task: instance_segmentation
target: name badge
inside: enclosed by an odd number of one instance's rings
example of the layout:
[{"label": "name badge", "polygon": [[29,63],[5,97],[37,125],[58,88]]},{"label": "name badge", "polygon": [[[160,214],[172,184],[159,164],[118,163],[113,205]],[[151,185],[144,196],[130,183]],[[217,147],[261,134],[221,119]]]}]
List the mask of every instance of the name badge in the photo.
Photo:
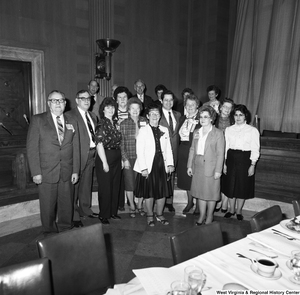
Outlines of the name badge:
[{"label": "name badge", "polygon": [[147,125],[146,122],[140,122],[140,127],[145,127]]}]

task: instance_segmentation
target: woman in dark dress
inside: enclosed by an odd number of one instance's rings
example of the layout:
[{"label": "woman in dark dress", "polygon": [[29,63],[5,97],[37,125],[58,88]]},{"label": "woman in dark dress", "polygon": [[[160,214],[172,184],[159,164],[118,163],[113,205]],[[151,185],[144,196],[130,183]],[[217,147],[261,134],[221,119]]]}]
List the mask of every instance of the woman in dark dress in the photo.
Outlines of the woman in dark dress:
[{"label": "woman in dark dress", "polygon": [[[220,102],[220,108],[219,115],[216,120],[215,123],[215,127],[225,132],[225,129],[230,126],[234,124],[234,120],[233,115],[234,104],[233,100],[229,98],[226,98]],[[224,183],[226,183],[226,176],[223,172],[221,179],[221,201],[217,203],[215,211],[218,212],[221,208],[221,212],[223,213],[227,212],[228,208],[228,199],[226,195],[223,192]]]},{"label": "woman in dark dress", "polygon": [[172,190],[171,183],[168,179],[168,174],[171,174],[174,170],[174,163],[169,134],[168,129],[158,124],[161,116],[161,109],[155,104],[149,106],[147,112],[148,112],[147,117],[149,120],[149,124],[139,130],[139,133],[137,137],[136,148],[137,158],[133,169],[138,173],[136,180],[135,195],[139,198],[144,198],[147,211],[147,222],[149,226],[155,226],[153,211],[154,201],[156,201],[156,220],[160,222],[164,225],[168,225],[169,223],[163,215],[163,210],[166,198],[172,196]]},{"label": "woman in dark dress", "polygon": [[224,192],[229,199],[230,209],[224,216],[226,218],[236,215],[238,220],[243,220],[242,209],[246,199],[254,198],[254,180],[255,166],[258,160],[260,153],[260,135],[258,130],[254,127],[246,123],[250,118],[250,114],[245,105],[236,105],[234,109],[234,116],[235,124],[226,128],[225,133],[226,148],[225,151],[225,161],[223,171],[227,176],[224,188]]},{"label": "woman in dark dress", "polygon": [[[190,192],[191,183],[192,179],[187,173],[187,164],[189,152],[193,137],[193,133],[195,129],[199,129],[201,126],[199,120],[199,113],[198,108],[200,103],[198,98],[193,94],[188,94],[184,103],[184,106],[186,115],[180,118],[178,127],[180,140],[179,142],[178,153],[177,176],[177,187],[187,192],[188,202],[186,206],[183,211],[184,214],[189,212],[193,205],[193,198]],[[193,215],[199,214],[199,209],[198,202],[196,202],[196,208]]]},{"label": "woman in dark dress", "polygon": [[101,104],[99,110],[100,120],[96,128],[95,133],[97,148],[97,154],[95,163],[98,186],[99,218],[103,224],[109,224],[108,218],[119,219],[121,217],[117,215],[120,184],[121,176],[121,153],[120,148],[121,138],[121,134],[119,130],[117,114],[117,105],[114,99],[110,97],[106,97]]}]

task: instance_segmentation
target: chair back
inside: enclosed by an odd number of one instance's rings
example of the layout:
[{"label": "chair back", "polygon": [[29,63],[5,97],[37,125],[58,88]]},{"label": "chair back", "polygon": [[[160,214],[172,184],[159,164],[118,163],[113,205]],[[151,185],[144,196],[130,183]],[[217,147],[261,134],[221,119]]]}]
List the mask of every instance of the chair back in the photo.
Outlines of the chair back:
[{"label": "chair back", "polygon": [[46,258],[34,260],[27,262],[4,267],[0,269],[0,295],[30,295],[34,294],[39,295],[52,295],[53,293],[50,270],[49,260]]},{"label": "chair back", "polygon": [[265,229],[275,225],[279,223],[282,219],[282,213],[281,209],[279,205],[275,205],[271,207],[261,211],[257,213],[251,217],[250,222],[252,232],[258,232]]},{"label": "chair back", "polygon": [[206,225],[197,226],[182,232],[174,235],[170,237],[171,248],[173,260],[173,264],[177,264],[187,260],[195,257],[204,253],[215,249],[224,245],[222,233],[220,225],[218,222],[214,222]]},{"label": "chair back", "polygon": [[295,216],[299,216],[300,214],[300,200],[293,200],[292,203],[294,211]]},{"label": "chair back", "polygon": [[38,250],[40,257],[48,257],[51,263],[54,291],[55,295],[78,294],[86,294],[94,292],[98,294],[104,294],[111,283],[109,272],[106,247],[101,223],[89,226],[87,226],[53,235],[37,241]]}]

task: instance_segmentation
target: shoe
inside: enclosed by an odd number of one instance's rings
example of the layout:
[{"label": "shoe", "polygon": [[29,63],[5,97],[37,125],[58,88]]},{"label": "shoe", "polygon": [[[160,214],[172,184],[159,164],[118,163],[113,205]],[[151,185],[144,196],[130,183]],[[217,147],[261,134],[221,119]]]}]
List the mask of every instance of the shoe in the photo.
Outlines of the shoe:
[{"label": "shoe", "polygon": [[110,224],[107,218],[103,218],[99,216],[99,219],[102,224]]},{"label": "shoe", "polygon": [[193,203],[192,205],[186,205],[186,206],[183,210],[183,214],[189,213],[188,212],[193,208]]},{"label": "shoe", "polygon": [[132,218],[135,218],[136,216],[136,210],[134,209],[129,209],[130,211],[130,215],[128,215]]},{"label": "shoe", "polygon": [[170,212],[175,212],[175,209],[172,204],[165,204],[165,206],[169,211]]},{"label": "shoe", "polygon": [[121,211],[125,211],[125,207],[119,207],[118,210]]},{"label": "shoe", "polygon": [[167,219],[164,219],[166,218],[162,215],[156,215],[156,220],[160,222],[164,225],[169,225],[169,223]]},{"label": "shoe", "polygon": [[142,209],[144,208],[137,208],[138,213],[142,216],[145,216],[146,212]]},{"label": "shoe", "polygon": [[87,216],[90,218],[98,218],[99,216],[99,214],[95,213],[93,213]]},{"label": "shoe", "polygon": [[153,218],[153,215],[148,216],[147,214],[147,222],[150,227],[154,227],[155,225]]},{"label": "shoe", "polygon": [[242,214],[236,214],[237,220],[242,221],[244,218]]},{"label": "shoe", "polygon": [[226,213],[227,211],[227,209],[221,209],[222,214],[223,213]]},{"label": "shoe", "polygon": [[83,227],[84,226],[82,222],[80,221],[73,221],[73,223],[74,227],[78,227],[76,228]]},{"label": "shoe", "polygon": [[196,215],[194,216],[200,215],[200,212],[195,210],[193,213],[193,215]]},{"label": "shoe", "polygon": [[111,215],[111,218],[114,219],[120,219],[122,218],[118,215]]},{"label": "shoe", "polygon": [[214,211],[215,212],[219,212],[221,208],[220,206],[219,208],[215,208]]},{"label": "shoe", "polygon": [[203,222],[199,223],[199,222],[194,223],[198,226],[204,225],[203,224]]},{"label": "shoe", "polygon": [[227,212],[224,216],[224,218],[230,218],[235,215],[235,213]]}]

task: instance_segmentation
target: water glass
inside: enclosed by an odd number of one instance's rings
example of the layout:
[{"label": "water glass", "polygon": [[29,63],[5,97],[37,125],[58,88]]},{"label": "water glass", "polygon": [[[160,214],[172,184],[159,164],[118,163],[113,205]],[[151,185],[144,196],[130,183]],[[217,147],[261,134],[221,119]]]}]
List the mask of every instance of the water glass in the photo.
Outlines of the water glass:
[{"label": "water glass", "polygon": [[294,273],[294,277],[295,281],[299,281],[300,283],[300,251],[298,250],[293,250],[292,253],[290,262],[292,269]]},{"label": "water glass", "polygon": [[201,294],[201,290],[202,290],[205,284],[206,280],[206,276],[203,272],[201,269],[201,271],[197,270],[192,270],[188,275],[188,282],[190,286],[191,290],[191,295],[194,295]]},{"label": "water glass", "polygon": [[171,292],[167,293],[169,294],[174,295],[190,295],[190,286],[187,282],[181,281],[174,281],[171,285]]}]

